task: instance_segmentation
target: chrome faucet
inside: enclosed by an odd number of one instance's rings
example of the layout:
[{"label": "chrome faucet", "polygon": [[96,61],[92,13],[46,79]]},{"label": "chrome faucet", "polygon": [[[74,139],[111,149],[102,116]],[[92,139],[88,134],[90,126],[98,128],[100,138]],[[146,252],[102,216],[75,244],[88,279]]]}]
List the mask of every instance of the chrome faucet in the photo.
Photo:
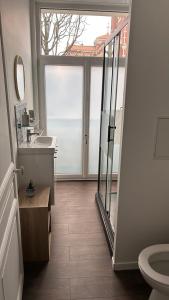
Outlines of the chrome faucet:
[{"label": "chrome faucet", "polygon": [[31,130],[29,129],[27,129],[27,143],[30,143],[31,141],[31,136],[34,135],[39,135],[39,132],[31,132]]}]

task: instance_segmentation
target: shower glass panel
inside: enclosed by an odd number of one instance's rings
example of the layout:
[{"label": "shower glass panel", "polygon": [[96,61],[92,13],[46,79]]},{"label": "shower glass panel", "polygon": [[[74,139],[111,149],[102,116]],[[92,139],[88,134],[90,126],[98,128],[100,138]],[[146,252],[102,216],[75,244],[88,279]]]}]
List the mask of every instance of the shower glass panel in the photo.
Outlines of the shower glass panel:
[{"label": "shower glass panel", "polygon": [[100,152],[99,173],[99,194],[103,205],[105,209],[106,207],[106,200],[107,178],[107,165],[108,143],[108,129],[109,125],[110,107],[111,102],[112,84],[112,67],[113,63],[114,45],[114,41],[112,41],[105,47],[104,58],[104,62],[103,83],[102,101],[101,116],[101,124],[100,145]]},{"label": "shower glass panel", "polygon": [[104,208],[109,218],[111,210],[113,207],[113,203],[111,207],[111,200],[116,195],[112,191],[112,183],[113,167],[113,163],[116,163],[116,168],[118,168],[118,151],[114,148],[116,125],[116,115],[117,93],[118,82],[119,62],[120,36],[121,35],[117,35],[105,48],[104,68],[103,77],[103,92],[102,99],[101,122],[100,145],[99,175],[99,182],[98,186],[99,196],[102,202]]},{"label": "shower glass panel", "polygon": [[45,81],[47,120],[47,134],[50,135],[57,136],[59,150],[55,168],[55,174],[64,175],[82,175],[82,134],[83,96],[83,66],[73,66],[45,65]]},{"label": "shower glass panel", "polygon": [[91,174],[97,174],[98,172],[99,149],[99,144],[100,120],[101,100],[101,96],[102,76],[102,67],[98,67],[94,66],[92,67],[91,68],[91,73],[90,75],[91,79],[90,84],[90,110],[89,131],[89,152],[88,173]]},{"label": "shower glass panel", "polygon": [[120,37],[121,36],[117,35],[114,40],[114,50],[113,69],[112,90],[111,96],[110,113],[109,121],[108,134],[108,143],[107,164],[107,180],[106,201],[106,212],[107,210],[109,217],[110,215],[111,200],[112,192],[112,183],[113,163],[113,158],[118,158],[113,155],[114,154],[118,155],[114,152],[114,141],[116,125],[116,112],[117,92],[118,80],[119,60],[119,53]]},{"label": "shower glass panel", "polygon": [[122,122],[123,108],[123,96],[124,90],[125,72],[125,63],[124,61],[122,66],[119,66],[118,75],[117,95],[116,106],[116,127],[114,139],[114,147],[113,152],[114,150],[113,159],[113,173],[114,173],[118,174],[119,170],[119,161],[120,143]]},{"label": "shower glass panel", "polygon": [[96,199],[99,209],[110,250],[113,254],[114,244],[114,235],[116,228],[117,206],[117,193],[119,186],[118,182],[119,178],[118,176],[120,168],[120,146],[123,110],[123,98],[125,78],[125,72],[127,55],[128,19],[125,19],[124,21],[118,29],[112,36],[112,40],[105,45],[104,52],[103,77],[102,84],[102,93],[101,116],[100,133],[99,156],[98,190],[96,195]]},{"label": "shower glass panel", "polygon": [[[117,69],[115,65],[114,67],[114,71],[118,73],[118,80],[116,80],[116,90],[115,121],[116,131],[115,129],[114,137],[113,156],[112,165],[113,166],[109,165],[110,171],[107,172],[111,175],[108,176],[109,180],[109,186],[108,188],[109,194],[107,202],[109,202],[109,214],[111,226],[113,230],[114,231],[115,231],[117,212],[117,188],[115,192],[112,184],[111,174],[111,170],[112,168],[112,173],[116,173],[117,175],[117,179],[118,179],[120,160],[120,143],[122,131],[122,127],[123,105],[123,98],[125,78],[125,68],[127,56],[124,51],[123,47],[122,46],[124,42],[128,43],[128,34],[127,36],[128,29],[128,25],[126,25],[123,29],[118,37],[119,37],[119,41],[118,41],[116,36],[116,44],[119,44],[119,56],[118,60]],[[111,116],[113,113],[111,109],[111,111]],[[120,62],[120,58],[121,60],[121,65]],[[110,151],[111,155],[112,151]],[[117,56],[117,54],[114,55]]]}]

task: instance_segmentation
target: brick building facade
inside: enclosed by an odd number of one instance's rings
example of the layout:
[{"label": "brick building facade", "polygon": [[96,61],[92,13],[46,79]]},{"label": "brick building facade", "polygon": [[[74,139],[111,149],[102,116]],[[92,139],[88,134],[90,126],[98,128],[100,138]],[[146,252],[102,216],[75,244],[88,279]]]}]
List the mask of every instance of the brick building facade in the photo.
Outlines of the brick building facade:
[{"label": "brick building facade", "polygon": [[[103,49],[104,45],[116,28],[124,21],[126,17],[124,16],[112,16],[111,21],[111,26],[110,33],[107,33],[104,35],[96,37],[95,41],[93,46],[89,46],[81,44],[82,45],[73,45],[70,50],[67,54],[69,56],[83,56],[102,57],[103,55]],[[126,27],[122,30],[121,34],[120,45],[120,57],[126,57],[127,51],[128,31],[127,27]]]}]

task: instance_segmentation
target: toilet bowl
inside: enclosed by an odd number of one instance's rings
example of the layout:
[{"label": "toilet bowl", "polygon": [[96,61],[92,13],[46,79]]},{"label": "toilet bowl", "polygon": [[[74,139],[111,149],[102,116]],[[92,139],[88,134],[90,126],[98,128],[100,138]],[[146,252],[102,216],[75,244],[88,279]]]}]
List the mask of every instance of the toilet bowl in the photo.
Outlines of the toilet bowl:
[{"label": "toilet bowl", "polygon": [[138,263],[140,270],[144,278],[147,282],[152,288],[152,291],[150,295],[149,300],[169,300],[169,244],[160,244],[158,245],[154,245],[146,248],[141,252],[139,256]]}]

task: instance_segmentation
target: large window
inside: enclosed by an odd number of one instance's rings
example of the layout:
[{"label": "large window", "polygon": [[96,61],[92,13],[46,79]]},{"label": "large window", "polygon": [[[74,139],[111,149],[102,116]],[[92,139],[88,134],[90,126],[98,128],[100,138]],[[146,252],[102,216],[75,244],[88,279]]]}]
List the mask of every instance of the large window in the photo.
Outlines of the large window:
[{"label": "large window", "polygon": [[[90,12],[74,11],[51,9],[44,8],[39,10],[40,17],[38,54],[39,58],[40,113],[42,126],[45,127],[47,134],[56,136],[58,141],[58,153],[55,162],[55,174],[61,177],[84,178],[97,177],[98,171],[99,147],[100,125],[101,98],[102,84],[103,58],[103,53],[104,45],[118,26],[126,18],[126,14],[104,13],[97,14]],[[124,32],[123,37],[121,34],[120,47],[120,53],[122,73],[123,75],[123,60],[126,55],[126,36],[129,32]],[[115,146],[114,165],[114,172],[117,173],[119,156],[119,139],[117,134]],[[119,93],[119,99],[122,99],[122,90]],[[121,112],[119,103],[119,119]]]}]

